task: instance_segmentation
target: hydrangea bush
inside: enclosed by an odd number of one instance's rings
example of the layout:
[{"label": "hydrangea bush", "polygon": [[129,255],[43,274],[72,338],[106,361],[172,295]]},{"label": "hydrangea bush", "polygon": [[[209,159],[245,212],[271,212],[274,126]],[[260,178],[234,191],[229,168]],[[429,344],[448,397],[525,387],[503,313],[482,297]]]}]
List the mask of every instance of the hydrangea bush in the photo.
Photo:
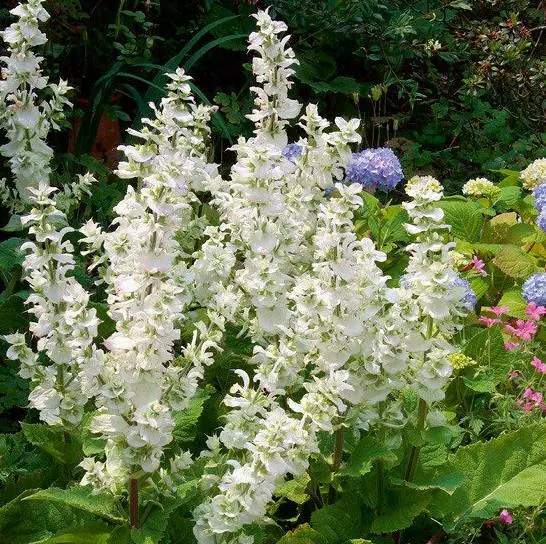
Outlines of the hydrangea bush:
[{"label": "hydrangea bush", "polygon": [[[115,175],[128,182],[125,196],[114,208],[110,226],[72,216],[70,210],[94,190],[95,180],[89,173],[60,188],[53,181],[48,131],[59,126],[69,86],[48,84],[33,48],[46,42],[38,26],[48,18],[40,0],[31,0],[11,11],[19,20],[2,34],[12,56],[4,58],[0,124],[9,142],[1,150],[9,160],[13,176],[3,184],[4,203],[20,215],[25,286],[20,293],[32,318],[28,326],[5,335],[8,359],[18,362],[20,376],[30,382],[29,414],[20,434],[4,436],[0,451],[13,467],[0,508],[0,527],[8,542],[196,542],[200,544],[410,542],[446,536],[454,542],[471,530],[526,531],[513,511],[541,507],[546,483],[542,383],[546,367],[541,321],[546,313],[545,250],[540,163],[519,174],[506,171],[500,185],[483,178],[468,181],[461,197],[444,197],[441,182],[426,174],[406,181],[402,205],[383,203],[380,198],[400,185],[405,174],[390,148],[360,150],[359,119],[323,119],[316,104],[301,104],[289,94],[297,61],[284,25],[261,10],[249,39],[254,78],[253,136],[233,145],[234,162],[226,176],[210,156],[210,120],[215,108],[196,104],[189,76],[180,69],[170,75],[165,95],[127,145]],[[47,461],[55,470],[37,474]],[[53,99],[38,98],[47,87]],[[20,452],[35,447],[33,458]]]}]

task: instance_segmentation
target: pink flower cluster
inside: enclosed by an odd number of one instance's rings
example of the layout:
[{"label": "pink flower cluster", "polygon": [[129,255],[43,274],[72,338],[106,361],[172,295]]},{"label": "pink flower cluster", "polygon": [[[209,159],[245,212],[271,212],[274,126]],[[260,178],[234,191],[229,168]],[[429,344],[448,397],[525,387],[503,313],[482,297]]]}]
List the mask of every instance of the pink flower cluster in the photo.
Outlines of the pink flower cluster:
[{"label": "pink flower cluster", "polygon": [[524,392],[521,399],[519,399],[515,402],[525,411],[530,411],[535,408],[539,408],[544,411],[546,411],[546,406],[543,402],[543,395],[541,392],[535,391],[528,387]]},{"label": "pink flower cluster", "polygon": [[509,311],[509,308],[504,306],[497,306],[491,307],[488,311],[496,316],[494,318],[486,316],[480,316],[479,322],[485,324],[487,328],[497,324],[502,324],[501,316],[505,314]]}]

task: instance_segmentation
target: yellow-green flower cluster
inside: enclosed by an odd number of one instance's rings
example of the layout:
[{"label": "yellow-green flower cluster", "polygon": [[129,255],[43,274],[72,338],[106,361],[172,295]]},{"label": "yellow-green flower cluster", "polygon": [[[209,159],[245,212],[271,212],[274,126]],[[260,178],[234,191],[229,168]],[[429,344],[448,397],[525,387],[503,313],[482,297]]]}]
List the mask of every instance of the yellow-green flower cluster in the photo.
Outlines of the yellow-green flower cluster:
[{"label": "yellow-green flower cluster", "polygon": [[478,363],[475,360],[468,356],[467,356],[460,352],[456,352],[449,355],[448,357],[449,361],[455,370],[460,370]]},{"label": "yellow-green flower cluster", "polygon": [[542,158],[534,161],[525,168],[520,174],[522,180],[522,184],[525,189],[532,190],[539,185],[546,183],[546,158]]},{"label": "yellow-green flower cluster", "polygon": [[477,178],[471,179],[463,186],[462,190],[463,194],[477,198],[484,197],[493,200],[499,196],[500,192],[500,188],[496,186],[488,179],[483,177],[481,178]]}]

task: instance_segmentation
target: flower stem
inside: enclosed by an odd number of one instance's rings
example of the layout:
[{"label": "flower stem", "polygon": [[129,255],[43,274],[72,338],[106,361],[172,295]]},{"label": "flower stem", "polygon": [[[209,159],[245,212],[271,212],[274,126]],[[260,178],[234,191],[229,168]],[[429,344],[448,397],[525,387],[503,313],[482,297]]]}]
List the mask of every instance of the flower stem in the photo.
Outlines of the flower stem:
[{"label": "flower stem", "polygon": [[[405,481],[412,481],[416,470],[420,452],[420,446],[413,446],[411,452],[408,464],[405,475]],[[425,420],[427,413],[427,406],[425,401],[422,398],[419,402],[418,413],[417,429],[421,431],[424,428]]]},{"label": "flower stem", "polygon": [[138,484],[138,479],[132,477],[130,481],[129,500],[130,528],[139,528],[139,518],[138,491],[139,493]]},{"label": "flower stem", "polygon": [[[333,459],[331,471],[335,474],[339,470],[341,463],[343,450],[344,434],[345,432],[343,427],[341,427],[336,430],[335,437],[335,447],[333,455]],[[333,486],[330,485],[328,496],[328,503],[333,503],[336,498],[336,492]]]}]

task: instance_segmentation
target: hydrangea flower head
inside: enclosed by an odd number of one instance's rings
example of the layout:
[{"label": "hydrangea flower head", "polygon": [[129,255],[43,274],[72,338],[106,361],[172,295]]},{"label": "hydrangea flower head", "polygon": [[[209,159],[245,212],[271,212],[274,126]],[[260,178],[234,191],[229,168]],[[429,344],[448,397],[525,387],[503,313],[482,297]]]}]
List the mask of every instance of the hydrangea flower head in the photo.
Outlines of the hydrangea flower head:
[{"label": "hydrangea flower head", "polygon": [[484,197],[494,199],[498,197],[500,193],[500,188],[494,185],[491,181],[486,178],[473,178],[468,181],[462,188],[462,193],[469,196],[478,197]]},{"label": "hydrangea flower head", "polygon": [[440,200],[443,194],[443,187],[437,179],[431,176],[414,176],[407,182],[405,189],[407,195],[416,200],[429,200],[433,201]]},{"label": "hydrangea flower head", "polygon": [[546,232],[546,208],[543,208],[537,219],[537,224],[539,228],[545,232]]},{"label": "hydrangea flower head", "polygon": [[535,199],[535,208],[541,213],[546,206],[546,183],[539,184],[534,190],[533,195]]},{"label": "hydrangea flower head", "polygon": [[472,310],[477,304],[477,299],[475,293],[474,293],[468,280],[461,278],[457,278],[452,285],[460,287],[463,289],[463,295],[461,298],[461,304],[468,310]]},{"label": "hydrangea flower head", "polygon": [[359,183],[369,190],[379,190],[387,192],[395,188],[396,186],[404,177],[400,163],[393,151],[389,148],[369,148],[357,153],[352,153],[352,159],[347,168],[346,173],[349,180],[353,182]]},{"label": "hydrangea flower head", "polygon": [[297,157],[301,156],[303,151],[303,147],[299,144],[291,143],[292,144],[287,144],[283,150],[282,154],[284,158],[285,158],[291,162],[295,162]]},{"label": "hydrangea flower head", "polygon": [[523,298],[529,303],[533,302],[540,306],[546,306],[546,272],[540,272],[529,277],[523,285],[522,292]]},{"label": "hydrangea flower head", "polygon": [[520,174],[522,181],[523,187],[529,190],[532,190],[538,186],[546,183],[546,158],[541,158],[534,161],[523,170]]}]

